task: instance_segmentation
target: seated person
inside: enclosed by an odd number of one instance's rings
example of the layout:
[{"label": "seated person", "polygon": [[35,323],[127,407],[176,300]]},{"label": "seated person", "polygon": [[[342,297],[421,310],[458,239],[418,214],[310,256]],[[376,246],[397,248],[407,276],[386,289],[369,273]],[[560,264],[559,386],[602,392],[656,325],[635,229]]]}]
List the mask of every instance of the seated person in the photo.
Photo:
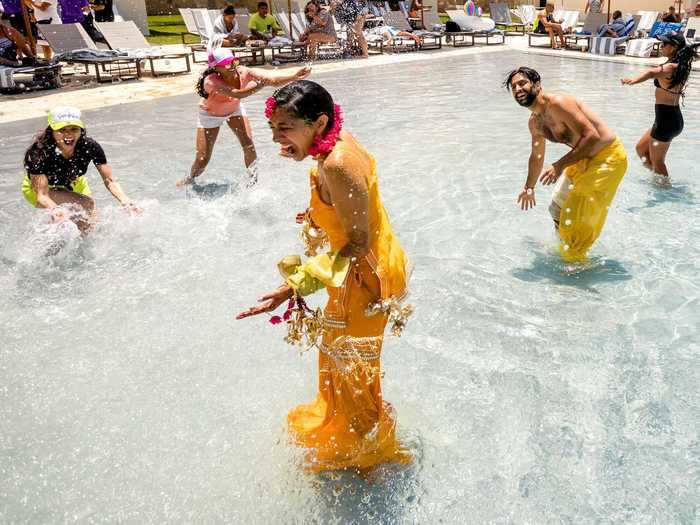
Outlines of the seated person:
[{"label": "seated person", "polygon": [[681,22],[681,18],[679,14],[675,10],[675,6],[669,6],[667,11],[662,17],[662,21],[668,23],[677,23]]},{"label": "seated person", "polygon": [[306,4],[304,13],[308,24],[306,29],[301,35],[299,40],[308,43],[308,54],[310,59],[314,59],[317,51],[318,45],[324,43],[335,43],[337,39],[333,18],[329,12],[321,9],[316,0],[311,0]]},{"label": "seated person", "polygon": [[601,37],[607,37],[618,38],[624,29],[626,24],[622,17],[622,11],[616,10],[613,14],[613,21],[609,24],[605,24],[599,29],[598,36]]},{"label": "seated person", "polygon": [[392,26],[386,25],[381,25],[368,29],[366,32],[368,36],[375,35],[381,36],[385,45],[393,45],[395,36],[412,39],[416,44],[416,46],[420,45],[420,38],[413,34],[405,31],[401,31]]},{"label": "seated person", "polygon": [[[35,60],[35,56],[30,46],[21,33],[12,27],[0,23],[0,66],[19,67],[33,64]],[[22,56],[26,57],[23,59],[19,58]]]},{"label": "seated person", "polygon": [[547,3],[544,11],[539,12],[535,21],[534,28],[534,32],[540,34],[547,34],[550,36],[551,46],[554,50],[559,48],[555,42],[555,35],[559,37],[562,49],[565,45],[564,31],[560,21],[555,21],[553,15],[554,5],[550,3]]},{"label": "seated person", "polygon": [[280,28],[277,22],[273,16],[269,14],[269,8],[266,2],[261,1],[257,5],[258,11],[251,16],[249,20],[249,28],[253,37],[258,40],[269,41],[276,36]]},{"label": "seated person", "polygon": [[233,5],[228,5],[223,9],[222,14],[218,16],[214,24],[214,34],[223,36],[222,47],[237,47],[245,45],[246,37],[239,30],[238,22],[235,17],[235,9]]}]

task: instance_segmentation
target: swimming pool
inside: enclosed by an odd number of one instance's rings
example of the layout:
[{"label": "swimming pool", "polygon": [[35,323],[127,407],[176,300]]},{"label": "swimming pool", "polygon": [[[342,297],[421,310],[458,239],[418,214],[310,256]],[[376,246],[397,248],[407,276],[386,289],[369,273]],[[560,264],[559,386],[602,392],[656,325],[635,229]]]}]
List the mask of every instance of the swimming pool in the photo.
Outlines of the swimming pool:
[{"label": "swimming pool", "polygon": [[[700,89],[695,78],[688,90],[685,131],[668,152],[673,189],[656,188],[633,153],[634,142],[653,120],[652,85],[621,88],[619,78],[639,69],[628,66],[504,52],[455,57],[317,75],[345,109],[347,125],[377,158],[382,192],[395,229],[416,266],[411,287],[415,312],[402,339],[388,338],[384,352],[384,395],[397,408],[400,433],[418,457],[415,467],[367,486],[347,476],[316,478],[299,473],[282,431],[287,409],[314,396],[316,385],[316,356],[300,355],[282,343],[283,330],[260,319],[235,322],[232,316],[278,282],[275,262],[284,254],[301,252],[293,216],[307,205],[307,166],[277,157],[262,115],[264,94],[247,101],[262,166],[259,186],[211,200],[188,198],[173,183],[187,172],[193,153],[196,96],[186,95],[85,113],[89,134],[101,142],[127,193],[144,204],[144,216],[132,220],[118,211],[93,170],[89,176],[102,214],[102,225],[87,241],[70,244],[55,257],[45,258],[47,238],[38,213],[21,201],[18,191],[22,152],[43,122],[34,120],[3,125],[0,170],[0,317],[0,515],[8,522],[439,523],[694,523],[698,517],[700,470],[699,286],[700,234],[697,153],[700,142]],[[601,237],[592,252],[593,268],[569,275],[552,251],[555,240],[547,209],[549,190],[538,190],[538,207],[524,214],[516,205],[529,154],[528,116],[499,85],[508,70],[523,63],[539,69],[546,89],[572,91],[600,114],[624,140],[631,162]],[[207,174],[213,179],[242,177],[242,156],[233,136],[223,129]],[[547,159],[555,160],[564,149],[549,145]]]}]

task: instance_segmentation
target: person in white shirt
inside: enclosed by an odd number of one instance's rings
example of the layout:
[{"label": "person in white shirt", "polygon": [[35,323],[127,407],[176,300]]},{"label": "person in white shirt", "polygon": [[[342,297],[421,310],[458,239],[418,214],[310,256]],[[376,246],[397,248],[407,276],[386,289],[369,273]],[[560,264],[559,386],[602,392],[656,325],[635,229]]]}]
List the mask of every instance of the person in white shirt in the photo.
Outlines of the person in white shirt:
[{"label": "person in white shirt", "polygon": [[[61,24],[62,21],[57,10],[58,0],[30,0],[34,10],[34,14],[37,24]],[[41,46],[44,58],[48,61],[51,57],[52,53],[50,46],[42,40],[38,40],[37,44]]]},{"label": "person in white shirt", "polygon": [[229,5],[223,9],[222,13],[216,20],[214,24],[214,33],[219,36],[223,36],[222,47],[237,47],[245,45],[246,37],[239,30],[238,22],[235,17],[235,9],[233,5]]}]

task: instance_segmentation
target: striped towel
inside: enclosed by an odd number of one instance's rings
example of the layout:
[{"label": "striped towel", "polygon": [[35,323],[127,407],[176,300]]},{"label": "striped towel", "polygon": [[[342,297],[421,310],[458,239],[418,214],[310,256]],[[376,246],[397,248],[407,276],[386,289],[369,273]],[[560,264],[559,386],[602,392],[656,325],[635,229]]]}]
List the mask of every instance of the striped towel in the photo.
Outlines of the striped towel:
[{"label": "striped towel", "polygon": [[591,46],[590,51],[592,54],[605,55],[615,55],[617,47],[628,39],[628,37],[617,38],[605,37],[595,37],[591,39]]}]

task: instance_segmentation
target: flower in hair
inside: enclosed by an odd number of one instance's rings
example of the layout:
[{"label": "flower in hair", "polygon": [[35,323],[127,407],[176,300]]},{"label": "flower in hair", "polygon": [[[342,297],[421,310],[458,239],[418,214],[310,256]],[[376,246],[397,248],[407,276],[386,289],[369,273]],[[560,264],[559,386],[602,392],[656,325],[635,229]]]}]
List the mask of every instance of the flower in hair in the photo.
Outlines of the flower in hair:
[{"label": "flower in hair", "polygon": [[265,104],[265,108],[264,112],[266,119],[270,119],[273,113],[277,106],[277,102],[275,98],[273,96],[266,98]]},{"label": "flower in hair", "polygon": [[332,128],[322,135],[316,136],[313,143],[308,152],[313,158],[321,155],[327,155],[332,151],[336,144],[341,130],[342,130],[343,116],[341,108],[338,104],[334,104],[334,123]]}]

